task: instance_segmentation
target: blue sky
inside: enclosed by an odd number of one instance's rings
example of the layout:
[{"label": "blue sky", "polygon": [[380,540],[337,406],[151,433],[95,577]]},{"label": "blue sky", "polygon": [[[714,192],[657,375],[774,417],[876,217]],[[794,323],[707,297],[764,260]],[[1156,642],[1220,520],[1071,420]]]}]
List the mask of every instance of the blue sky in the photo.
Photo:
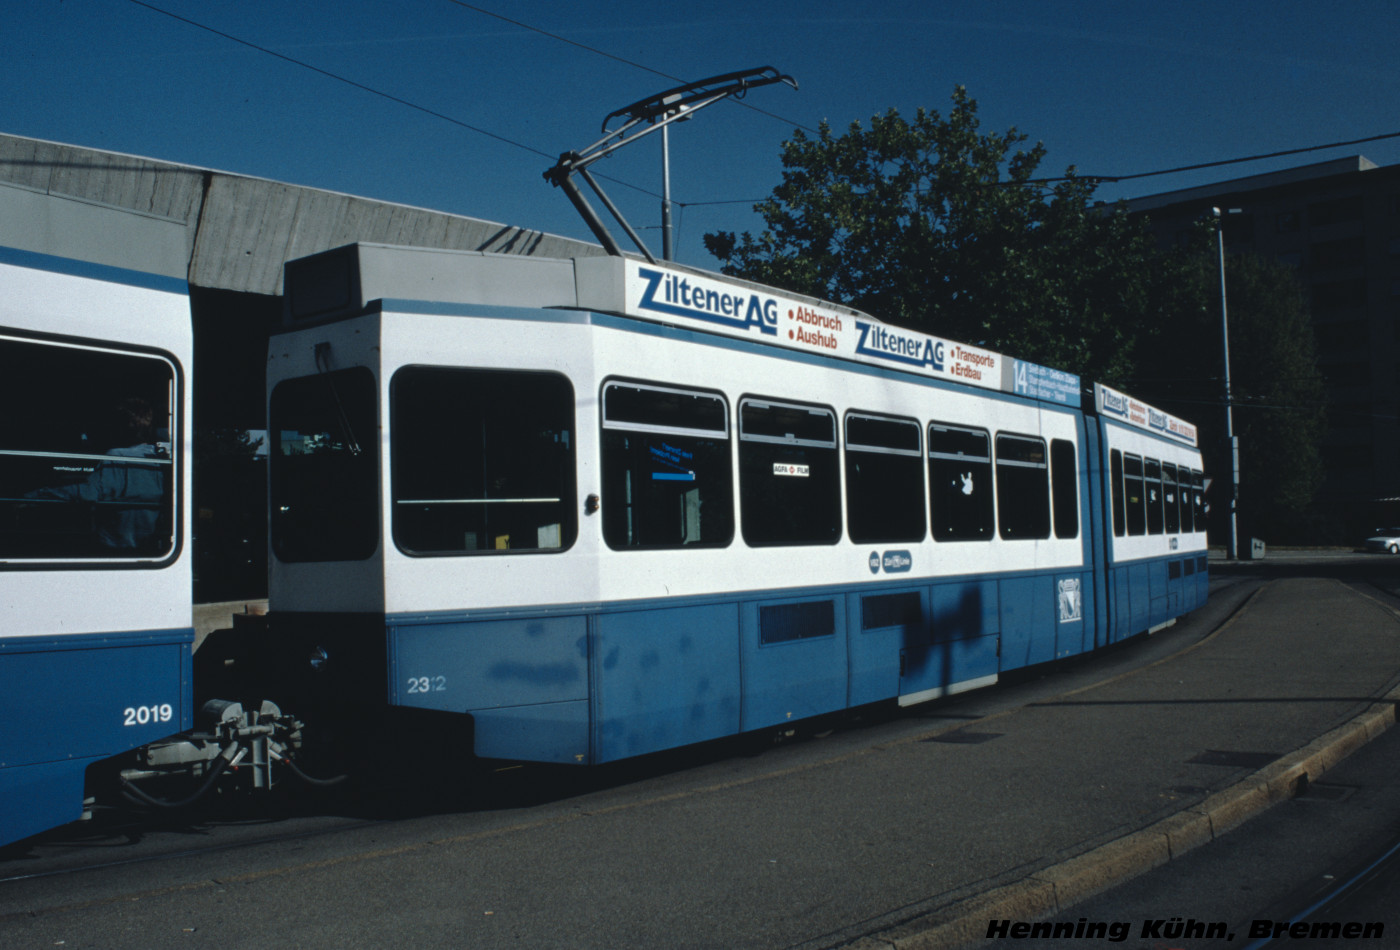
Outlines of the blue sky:
[{"label": "blue sky", "polygon": [[[893,107],[908,115],[921,105],[946,113],[952,88],[961,83],[978,102],[984,132],[1019,129],[1049,148],[1040,172],[1127,175],[1400,131],[1400,75],[1394,51],[1400,8],[1393,0],[1343,0],[1327,5],[1291,1],[986,0],[872,0],[859,4],[805,0],[719,1],[690,5],[620,0],[605,3],[477,0],[472,5],[640,65],[618,61],[448,0],[150,0],[151,5],[456,120],[434,117],[125,0],[31,0],[6,3],[2,13],[0,131],[281,180],[585,238],[590,235],[564,197],[541,178],[558,153],[593,143],[606,113],[675,84],[657,72],[689,79],[769,64],[800,84],[752,90],[748,101],[781,119],[722,102],[675,128],[670,140],[679,260],[713,268],[700,240],[705,231],[760,229],[749,206],[780,181],[779,147],[795,128],[829,121],[837,130]],[[659,254],[660,140],[653,135],[594,168],[651,194],[607,181],[607,190]],[[1286,158],[1102,186],[1098,198],[1132,197],[1360,153],[1381,164],[1400,163],[1400,138]],[[462,124],[520,143],[507,144]]]}]

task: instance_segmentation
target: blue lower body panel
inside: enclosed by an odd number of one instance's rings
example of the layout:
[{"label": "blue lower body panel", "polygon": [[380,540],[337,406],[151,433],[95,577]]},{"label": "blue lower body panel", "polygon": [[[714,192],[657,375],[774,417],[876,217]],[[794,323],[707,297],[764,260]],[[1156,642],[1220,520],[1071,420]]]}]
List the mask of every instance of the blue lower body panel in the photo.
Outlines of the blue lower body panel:
[{"label": "blue lower body panel", "polygon": [[1055,629],[1053,613],[1056,601],[1053,578],[1048,575],[1004,579],[1000,583],[1001,627],[1001,667],[1003,671],[1055,660]]},{"label": "blue lower body panel", "polygon": [[745,603],[741,607],[742,732],[802,719],[845,708],[848,689],[848,660],[845,598],[834,594],[821,598],[787,599]]},{"label": "blue lower body panel", "polygon": [[1001,630],[998,585],[996,581],[970,581],[937,584],[927,589],[927,606],[899,631],[899,696],[902,702],[917,702],[954,692],[971,684],[983,684],[995,679],[998,672],[999,635]]},{"label": "blue lower body panel", "polygon": [[85,770],[92,758],[71,761],[38,763],[0,770],[0,844],[7,844],[80,819],[84,814]]},{"label": "blue lower body panel", "polygon": [[186,730],[193,726],[191,663],[194,636],[192,629],[138,633],[0,639],[0,843],[7,843],[82,817],[85,771],[90,764]]},{"label": "blue lower body panel", "polygon": [[[387,618],[389,703],[471,715],[476,754],[487,757],[566,763],[601,763],[688,745],[881,701],[917,702],[995,681],[1001,672],[1087,652],[1109,639],[1095,624],[1096,581],[1092,571],[1078,569],[992,578],[909,579],[896,583],[617,604],[551,608],[537,617],[517,612],[399,615]],[[1118,637],[1146,630],[1154,614],[1190,608],[1202,570],[1168,585],[1166,562],[1122,567],[1110,576],[1108,590]]]},{"label": "blue lower body panel", "polygon": [[1124,639],[1158,627],[1205,604],[1208,590],[1207,556],[1201,553],[1111,567],[1108,572],[1112,620],[1112,641]]},{"label": "blue lower body panel", "polygon": [[389,698],[390,704],[471,714],[475,720],[476,753],[486,757],[565,763],[587,761],[589,749],[589,619],[578,615],[509,619],[396,623],[389,626]]},{"label": "blue lower body panel", "polygon": [[475,724],[475,752],[482,757],[568,764],[589,762],[589,706],[586,699],[555,703],[533,704],[502,708],[476,710],[472,712]]},{"label": "blue lower body panel", "polygon": [[741,729],[739,605],[726,603],[599,614],[596,624],[594,676],[594,719],[595,761],[609,761],[737,734]]}]

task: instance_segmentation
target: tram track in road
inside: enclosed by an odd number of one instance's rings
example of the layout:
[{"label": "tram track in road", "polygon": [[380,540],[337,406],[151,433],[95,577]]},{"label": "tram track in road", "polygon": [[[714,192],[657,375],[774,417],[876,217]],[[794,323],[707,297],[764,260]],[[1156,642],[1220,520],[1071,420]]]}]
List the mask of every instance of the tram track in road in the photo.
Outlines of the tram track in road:
[{"label": "tram track in road", "polygon": [[[1370,856],[1360,865],[1339,875],[1329,874],[1325,879],[1333,882],[1324,890],[1302,900],[1302,890],[1293,897],[1295,910],[1290,913],[1270,914],[1260,918],[1275,925],[1269,936],[1254,938],[1241,950],[1264,950],[1288,945],[1297,939],[1295,932],[1312,936],[1318,922],[1345,921],[1352,922],[1385,920],[1386,912],[1394,909],[1395,882],[1400,879],[1400,840],[1391,840],[1378,853]],[[1325,923],[1316,933],[1327,933],[1331,930]],[[1325,947],[1321,942],[1324,938],[1316,938],[1315,943]],[[1332,943],[1340,943],[1342,938],[1335,938]]]}]

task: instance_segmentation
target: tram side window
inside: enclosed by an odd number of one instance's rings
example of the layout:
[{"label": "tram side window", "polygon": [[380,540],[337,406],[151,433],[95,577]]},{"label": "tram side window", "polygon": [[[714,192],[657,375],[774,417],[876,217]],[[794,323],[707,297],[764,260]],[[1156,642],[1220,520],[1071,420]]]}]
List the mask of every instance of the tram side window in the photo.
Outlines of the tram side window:
[{"label": "tram side window", "polygon": [[1124,464],[1122,451],[1113,448],[1110,453],[1110,471],[1113,512],[1113,531],[1115,536],[1122,537],[1126,534],[1125,493],[1124,491]]},{"label": "tram side window", "polygon": [[1192,483],[1190,470],[1184,466],[1178,466],[1177,473],[1177,494],[1180,517],[1180,533],[1191,533],[1194,529],[1193,524]]},{"label": "tram side window", "polygon": [[934,540],[942,541],[990,540],[995,530],[995,522],[990,435],[985,430],[966,428],[934,422],[928,426],[928,443],[931,519]]},{"label": "tram side window", "polygon": [[739,450],[741,518],[744,541],[752,546],[812,544],[834,544],[839,540],[841,529],[840,477],[834,412],[828,408],[751,398],[741,400],[739,414]]},{"label": "tram side window", "polygon": [[615,380],[603,387],[602,478],[602,512],[604,540],[613,549],[659,549],[689,547],[723,547],[733,538],[733,502],[728,410],[722,395]]},{"label": "tram side window", "polygon": [[1177,468],[1174,464],[1163,462],[1162,469],[1164,531],[1169,534],[1180,533],[1181,527],[1180,494],[1179,490]]},{"label": "tram side window", "polygon": [[394,540],[401,550],[414,555],[504,554],[561,551],[575,543],[577,522],[573,386],[564,376],[552,372],[412,366],[400,369],[391,380],[392,516]]},{"label": "tram side window", "polygon": [[1147,531],[1148,535],[1158,535],[1163,533],[1163,498],[1162,469],[1159,461],[1151,458],[1144,458],[1144,486],[1146,506]]},{"label": "tram side window", "polygon": [[1051,482],[1055,537],[1062,539],[1073,539],[1079,535],[1077,458],[1074,444],[1067,440],[1056,439],[1051,441]]},{"label": "tram side window", "polygon": [[998,523],[1000,536],[1008,540],[1049,538],[1050,534],[1050,507],[1048,471],[1045,442],[1038,438],[997,433],[996,442],[996,468]]},{"label": "tram side window", "polygon": [[1191,473],[1192,485],[1192,505],[1194,530],[1199,533],[1207,531],[1207,519],[1205,495],[1205,485],[1203,472],[1193,469]]},{"label": "tram side window", "polygon": [[379,545],[378,453],[379,432],[375,375],[366,367],[356,367],[283,381],[274,388],[269,407],[272,443],[270,457],[271,542],[276,556],[284,562],[366,560]]},{"label": "tram side window", "polygon": [[910,542],[922,540],[926,532],[920,436],[920,425],[915,421],[851,412],[846,417],[846,440],[845,449],[848,534],[851,540],[859,543]]},{"label": "tram side window", "polygon": [[177,376],[172,362],[159,356],[0,337],[0,424],[0,560],[149,560],[169,558],[175,548],[177,475],[172,448],[179,430],[174,413]]},{"label": "tram side window", "polygon": [[1124,454],[1124,483],[1126,506],[1127,527],[1129,536],[1140,536],[1146,534],[1146,510],[1144,499],[1143,460],[1139,455]]}]

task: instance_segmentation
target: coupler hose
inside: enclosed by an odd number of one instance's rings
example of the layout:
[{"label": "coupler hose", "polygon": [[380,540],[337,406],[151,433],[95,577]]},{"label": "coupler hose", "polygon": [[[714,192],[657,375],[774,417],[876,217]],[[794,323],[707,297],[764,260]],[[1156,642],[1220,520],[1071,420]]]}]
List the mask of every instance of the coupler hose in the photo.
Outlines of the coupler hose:
[{"label": "coupler hose", "polygon": [[349,778],[348,774],[343,774],[325,779],[316,778],[309,775],[299,768],[292,759],[284,757],[280,760],[290,771],[302,781],[310,785],[318,787],[328,787],[340,784]]},{"label": "coupler hose", "polygon": [[192,804],[206,794],[230,764],[230,760],[223,755],[219,755],[202,784],[194,793],[183,799],[176,801],[170,801],[153,796],[146,792],[124,777],[119,777],[124,796],[130,801],[161,808],[173,809],[185,807]]}]

